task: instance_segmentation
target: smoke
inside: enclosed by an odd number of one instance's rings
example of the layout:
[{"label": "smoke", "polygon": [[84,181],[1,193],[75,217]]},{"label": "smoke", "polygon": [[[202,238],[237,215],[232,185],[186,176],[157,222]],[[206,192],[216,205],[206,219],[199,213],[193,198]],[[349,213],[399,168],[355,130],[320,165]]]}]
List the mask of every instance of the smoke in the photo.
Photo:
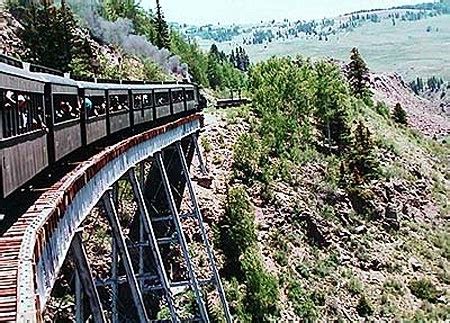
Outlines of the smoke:
[{"label": "smoke", "polygon": [[169,73],[181,75],[188,78],[188,68],[187,64],[181,62],[180,57],[174,55],[168,50],[164,48],[160,49],[152,44],[144,36],[135,35],[132,21],[128,19],[120,18],[114,22],[108,21],[94,13],[90,12],[85,17],[87,23],[93,35],[106,43],[121,46],[126,53],[149,59],[153,61],[165,71]]}]

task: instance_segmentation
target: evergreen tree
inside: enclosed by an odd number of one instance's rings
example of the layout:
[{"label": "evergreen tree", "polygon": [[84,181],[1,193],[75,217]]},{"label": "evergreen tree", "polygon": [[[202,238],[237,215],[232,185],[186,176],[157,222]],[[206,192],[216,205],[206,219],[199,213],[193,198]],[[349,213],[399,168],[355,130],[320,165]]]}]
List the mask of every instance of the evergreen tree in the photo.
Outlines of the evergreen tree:
[{"label": "evergreen tree", "polygon": [[103,8],[103,14],[109,21],[114,21],[120,18],[125,18],[135,22],[140,10],[139,5],[133,0],[104,0],[102,8]]},{"label": "evergreen tree", "polygon": [[156,0],[156,15],[154,21],[156,36],[155,40],[155,44],[160,48],[165,48],[170,49],[170,41],[169,28],[167,23],[165,20],[159,0]]},{"label": "evergreen tree", "polygon": [[358,97],[363,97],[370,93],[368,86],[369,78],[369,70],[367,66],[359,52],[357,48],[353,48],[351,52],[350,62],[348,67],[347,74],[348,80],[350,84],[353,94]]},{"label": "evergreen tree", "polygon": [[209,52],[209,55],[213,57],[217,60],[221,59],[220,58],[220,54],[218,48],[216,44],[212,44]]},{"label": "evergreen tree", "polygon": [[216,89],[220,87],[221,83],[221,77],[219,68],[220,56],[219,51],[216,45],[214,44],[213,44],[210,49],[208,56],[208,60],[207,75],[209,84],[211,88]]},{"label": "evergreen tree", "polygon": [[351,185],[360,185],[365,183],[366,181],[377,177],[379,173],[379,163],[375,153],[375,147],[372,141],[369,129],[360,121],[355,129],[348,159],[348,168],[351,178]]},{"label": "evergreen tree", "polygon": [[406,125],[408,124],[407,119],[407,114],[405,110],[402,107],[400,103],[397,103],[394,109],[393,118],[394,121],[399,124]]},{"label": "evergreen tree", "polygon": [[70,65],[74,59],[82,61],[89,67],[90,63],[89,59],[93,56],[86,39],[81,36],[77,31],[77,22],[70,8],[63,2],[61,7],[57,7],[44,0],[42,4],[32,4],[24,9],[22,21],[23,28],[19,35],[23,43],[24,47],[29,49],[22,57],[31,62],[66,72],[70,70]]}]

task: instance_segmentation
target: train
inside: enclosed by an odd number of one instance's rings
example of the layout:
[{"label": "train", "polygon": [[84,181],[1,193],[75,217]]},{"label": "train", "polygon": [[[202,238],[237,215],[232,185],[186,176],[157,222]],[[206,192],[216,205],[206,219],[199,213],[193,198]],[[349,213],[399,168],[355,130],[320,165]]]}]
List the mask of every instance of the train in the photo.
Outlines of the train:
[{"label": "train", "polygon": [[28,63],[0,54],[0,199],[5,199],[27,183],[38,174],[74,153],[97,142],[116,136],[127,131],[135,132],[180,116],[196,113],[205,107],[207,101],[200,94],[198,85],[190,82],[159,82],[114,80],[74,77],[59,71]]}]

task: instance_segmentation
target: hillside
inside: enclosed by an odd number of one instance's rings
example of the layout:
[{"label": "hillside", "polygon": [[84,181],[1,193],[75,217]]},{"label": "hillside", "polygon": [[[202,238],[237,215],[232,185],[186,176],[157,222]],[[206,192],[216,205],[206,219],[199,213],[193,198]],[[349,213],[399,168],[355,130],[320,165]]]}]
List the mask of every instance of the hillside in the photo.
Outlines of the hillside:
[{"label": "hillside", "polygon": [[[328,37],[328,41],[319,41],[316,37],[306,36],[268,43],[253,45],[242,45],[253,62],[259,62],[274,56],[289,56],[303,55],[309,57],[331,57],[343,60],[347,59],[351,47],[357,46],[364,55],[371,69],[378,72],[397,72],[409,81],[418,76],[429,77],[435,75],[450,81],[450,61],[446,44],[450,44],[450,27],[448,23],[449,15],[444,15],[417,21],[399,21],[394,27],[389,19],[376,23],[366,24],[351,31],[339,33]],[[219,43],[218,48],[226,52],[230,52],[240,40],[229,42]],[[199,42],[204,48],[208,48],[212,43],[208,41]],[[432,26],[432,31],[427,32],[428,26]],[[418,42],[422,46],[417,46]]]},{"label": "hillside", "polygon": [[[306,140],[306,126],[292,124],[289,132],[277,133],[282,126],[276,119],[292,120],[305,101],[283,102],[286,92],[279,97],[281,106],[288,110],[271,113],[260,105],[282,89],[288,75],[298,81],[309,79],[307,68],[299,79],[282,68],[288,62],[274,59],[257,67],[261,73],[279,69],[280,77],[266,75],[267,80],[261,79],[252,106],[223,111],[208,111],[207,126],[201,142],[207,158],[212,184],[208,185],[199,180],[198,188],[205,217],[213,230],[221,261],[224,265],[223,274],[234,314],[242,321],[299,320],[388,321],[420,320],[441,321],[450,319],[449,304],[449,250],[450,236],[448,200],[450,185],[448,174],[449,147],[438,144],[407,128],[396,124],[375,106],[358,101],[353,102],[356,109],[352,114],[352,133],[361,119],[370,130],[374,151],[366,150],[372,159],[366,159],[366,165],[376,160],[380,168],[379,174],[364,181],[360,188],[361,200],[356,199],[342,181],[342,170],[348,156],[328,151],[321,146],[320,134],[316,133],[310,141]],[[385,80],[390,93],[401,93],[405,100],[421,101],[413,95],[405,95],[403,86],[397,81],[387,82],[390,76],[373,76]],[[229,269],[233,258],[229,251],[236,242],[243,245],[237,250],[240,269]],[[287,83],[291,91],[305,91],[310,83]],[[233,236],[224,242],[220,239],[223,231]],[[246,249],[255,250],[249,260]],[[276,136],[283,136],[285,141],[275,142]],[[382,94],[378,87],[376,96],[380,99]],[[253,238],[256,242],[254,247],[249,247]]]},{"label": "hillside", "polygon": [[422,96],[415,95],[411,89],[397,73],[371,73],[371,88],[374,94],[374,100],[386,103],[392,109],[398,102],[408,111],[408,119],[411,126],[429,138],[445,138],[450,135],[450,118],[445,109],[447,105],[446,97],[441,94],[446,92],[443,90],[433,94],[430,90]]}]

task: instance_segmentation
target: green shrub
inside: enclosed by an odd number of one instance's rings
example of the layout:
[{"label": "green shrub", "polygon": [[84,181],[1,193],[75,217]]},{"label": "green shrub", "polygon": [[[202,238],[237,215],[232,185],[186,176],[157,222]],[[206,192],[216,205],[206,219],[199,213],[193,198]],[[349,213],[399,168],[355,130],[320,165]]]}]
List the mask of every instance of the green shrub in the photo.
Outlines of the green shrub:
[{"label": "green shrub", "polygon": [[249,201],[248,195],[243,187],[232,187],[228,193],[225,217],[220,224],[220,244],[229,264],[234,267],[235,271],[233,274],[239,273],[239,267],[240,259],[247,249],[255,246],[257,239],[254,221],[255,217],[253,208]]},{"label": "green shrub", "polygon": [[373,306],[366,296],[362,295],[360,298],[358,303],[356,309],[359,315],[364,317],[372,315],[374,311]]},{"label": "green shrub", "polygon": [[160,67],[152,61],[147,59],[143,61],[144,65],[143,66],[143,72],[145,80],[154,81],[164,81],[166,77]]},{"label": "green shrub", "polygon": [[233,317],[237,319],[241,322],[251,322],[251,315],[246,312],[245,306],[246,289],[245,285],[239,283],[239,282],[234,276],[229,282],[225,281],[224,283],[224,287],[229,305],[232,313]]},{"label": "green shrub", "polygon": [[261,143],[257,137],[253,134],[242,134],[238,139],[234,147],[233,152],[234,157],[233,158],[234,163],[233,166],[236,177],[249,182],[260,177],[260,167],[262,152],[262,147]]},{"label": "green shrub", "polygon": [[391,279],[390,280],[386,280],[383,285],[383,287],[384,289],[392,294],[397,295],[402,295],[404,294],[403,285],[400,281]]},{"label": "green shrub", "polygon": [[306,293],[298,281],[290,281],[288,288],[288,296],[289,300],[293,303],[294,309],[295,314],[299,316],[302,320],[307,321],[314,321],[318,318],[318,314],[315,302],[314,302],[312,297]]},{"label": "green shrub", "polygon": [[278,286],[276,278],[265,269],[259,250],[256,248],[248,248],[242,258],[242,266],[244,274],[245,284],[247,288],[246,305],[246,311],[252,315],[252,321],[257,322],[268,321],[268,317],[278,314],[277,303],[279,296]]},{"label": "green shrub", "polygon": [[378,114],[382,116],[386,119],[389,119],[390,117],[390,110],[388,106],[383,102],[378,101],[376,105],[375,106],[375,110]]},{"label": "green shrub", "polygon": [[392,117],[395,122],[402,125],[407,125],[408,123],[407,118],[407,114],[405,110],[402,107],[400,103],[397,103],[394,109],[393,115]]},{"label": "green shrub", "polygon": [[359,294],[362,292],[363,288],[361,281],[356,277],[354,276],[355,277],[351,277],[347,283],[347,289],[353,294]]},{"label": "green shrub", "polygon": [[213,148],[211,143],[207,136],[202,136],[201,139],[201,144],[206,153],[208,153],[212,151],[212,147]]},{"label": "green shrub", "polygon": [[414,295],[419,298],[423,300],[427,300],[431,302],[435,302],[436,301],[439,294],[438,290],[436,288],[430,280],[425,278],[420,278],[422,279],[414,279],[410,281],[408,286],[412,293]]}]

